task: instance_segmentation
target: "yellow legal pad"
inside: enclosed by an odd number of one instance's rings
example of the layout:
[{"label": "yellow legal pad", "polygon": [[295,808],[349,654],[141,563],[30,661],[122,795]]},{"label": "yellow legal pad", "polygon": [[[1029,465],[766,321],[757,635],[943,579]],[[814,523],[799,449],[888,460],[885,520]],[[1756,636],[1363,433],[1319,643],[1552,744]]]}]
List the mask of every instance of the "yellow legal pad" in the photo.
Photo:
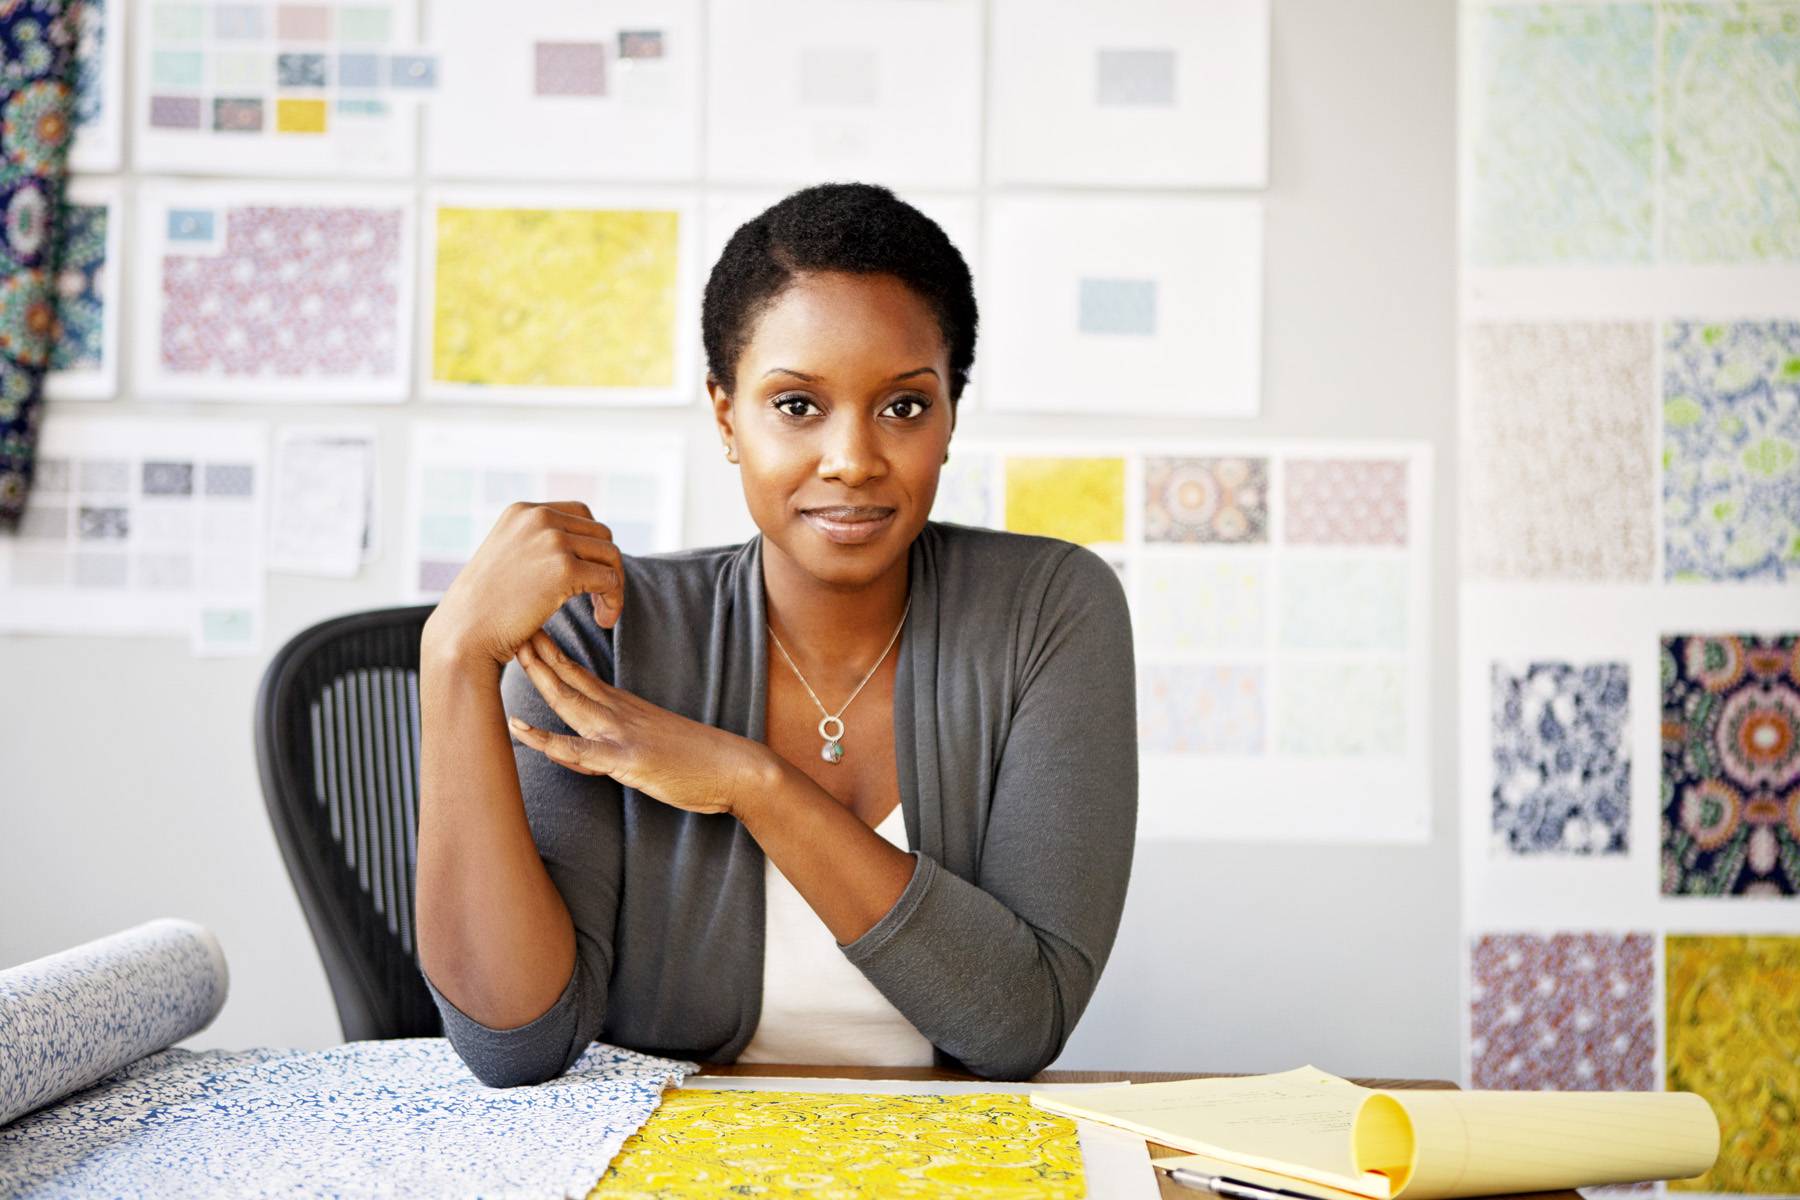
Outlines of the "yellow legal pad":
[{"label": "yellow legal pad", "polygon": [[1033,1107],[1027,1096],[998,1094],[914,1095],[703,1090],[671,1090],[648,1122],[628,1140],[588,1199],[682,1200],[731,1194],[778,1200],[790,1197],[968,1197],[1073,1200],[1086,1194],[1083,1164],[1074,1122]]},{"label": "yellow legal pad", "polygon": [[1108,1089],[1032,1094],[1038,1107],[1112,1125],[1191,1152],[1193,1158],[1164,1158],[1156,1166],[1183,1165],[1267,1185],[1279,1175],[1277,1186],[1327,1200],[1435,1200],[1691,1177],[1713,1164],[1720,1145],[1718,1122],[1705,1099],[1690,1093],[1371,1090],[1308,1066],[1277,1075],[1183,1080]]}]

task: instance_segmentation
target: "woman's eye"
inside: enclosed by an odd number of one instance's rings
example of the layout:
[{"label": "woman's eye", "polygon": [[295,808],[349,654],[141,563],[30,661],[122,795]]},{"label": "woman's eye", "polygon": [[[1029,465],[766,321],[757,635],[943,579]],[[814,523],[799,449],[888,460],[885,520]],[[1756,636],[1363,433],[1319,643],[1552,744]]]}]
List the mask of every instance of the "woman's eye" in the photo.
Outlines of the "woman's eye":
[{"label": "woman's eye", "polygon": [[928,406],[924,400],[918,397],[908,397],[900,397],[889,404],[888,409],[896,418],[904,420],[914,419],[921,415]]},{"label": "woman's eye", "polygon": [[811,400],[803,396],[784,396],[775,400],[774,405],[778,411],[789,417],[806,417],[814,407]]}]

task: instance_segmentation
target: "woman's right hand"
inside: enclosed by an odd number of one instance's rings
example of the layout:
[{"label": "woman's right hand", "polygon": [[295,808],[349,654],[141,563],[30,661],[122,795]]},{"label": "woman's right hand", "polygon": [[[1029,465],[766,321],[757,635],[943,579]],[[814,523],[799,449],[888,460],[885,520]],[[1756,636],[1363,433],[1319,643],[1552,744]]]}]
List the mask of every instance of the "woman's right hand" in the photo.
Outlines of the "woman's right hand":
[{"label": "woman's right hand", "polygon": [[462,659],[504,666],[521,646],[570,598],[589,592],[597,623],[611,629],[622,611],[624,584],[620,553],[607,526],[594,520],[586,504],[576,501],[548,503],[514,503],[505,510],[439,602],[424,628],[424,642]]}]

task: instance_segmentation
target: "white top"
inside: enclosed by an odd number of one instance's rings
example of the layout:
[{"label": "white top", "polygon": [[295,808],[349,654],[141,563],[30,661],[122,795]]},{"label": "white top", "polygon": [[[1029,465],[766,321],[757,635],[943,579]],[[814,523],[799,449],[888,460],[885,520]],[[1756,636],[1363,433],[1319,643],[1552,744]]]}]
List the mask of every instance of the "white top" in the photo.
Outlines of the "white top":
[{"label": "white top", "polygon": [[[932,1066],[933,1046],[845,957],[828,928],[773,863],[765,858],[766,916],[762,1006],[759,1024],[737,1061],[823,1065]],[[898,804],[874,831],[903,850],[907,849],[902,808]]]}]

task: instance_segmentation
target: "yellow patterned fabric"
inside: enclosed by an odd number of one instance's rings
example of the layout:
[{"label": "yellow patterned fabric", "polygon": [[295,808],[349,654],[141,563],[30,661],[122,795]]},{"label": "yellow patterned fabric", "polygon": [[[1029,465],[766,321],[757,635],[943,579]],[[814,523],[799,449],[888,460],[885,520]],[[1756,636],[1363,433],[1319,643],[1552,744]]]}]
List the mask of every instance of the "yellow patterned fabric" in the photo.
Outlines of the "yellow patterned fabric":
[{"label": "yellow patterned fabric", "polygon": [[1036,458],[1012,457],[1005,460],[1005,528],[1010,531],[1054,537],[1082,544],[1123,542],[1125,535],[1125,464],[1122,458]]},{"label": "yellow patterned fabric", "polygon": [[1670,1090],[1690,1090],[1708,1099],[1720,1120],[1722,1139],[1719,1159],[1711,1171],[1691,1181],[1670,1182],[1670,1190],[1760,1194],[1800,1194],[1800,936],[1669,936],[1666,943],[1667,1080]]},{"label": "yellow patterned fabric", "polygon": [[774,1200],[795,1197],[844,1199],[916,1197],[1069,1200],[1086,1195],[1081,1155],[1074,1122],[1033,1107],[1026,1096],[997,1094],[933,1095],[827,1094],[686,1089],[670,1091],[652,1118],[628,1140],[588,1200],[685,1200],[729,1195]]},{"label": "yellow patterned fabric", "polygon": [[437,381],[493,386],[597,388],[671,387],[674,381],[679,213],[668,211],[581,210],[442,207],[437,214],[432,372]]}]

